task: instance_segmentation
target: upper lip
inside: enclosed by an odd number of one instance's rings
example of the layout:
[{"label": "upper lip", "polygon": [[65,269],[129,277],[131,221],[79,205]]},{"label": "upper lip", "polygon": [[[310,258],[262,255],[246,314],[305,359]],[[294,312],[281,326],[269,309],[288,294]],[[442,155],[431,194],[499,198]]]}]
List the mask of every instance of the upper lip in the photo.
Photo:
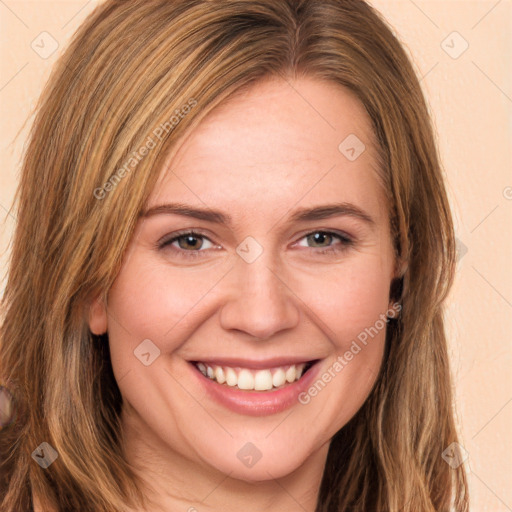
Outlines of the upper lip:
[{"label": "upper lip", "polygon": [[200,362],[212,366],[216,366],[239,367],[251,369],[265,369],[289,365],[295,365],[303,363],[314,362],[320,358],[308,357],[299,357],[281,356],[283,357],[278,357],[263,359],[249,359],[225,357],[216,357],[212,358],[206,357],[194,359],[190,361],[195,363]]}]

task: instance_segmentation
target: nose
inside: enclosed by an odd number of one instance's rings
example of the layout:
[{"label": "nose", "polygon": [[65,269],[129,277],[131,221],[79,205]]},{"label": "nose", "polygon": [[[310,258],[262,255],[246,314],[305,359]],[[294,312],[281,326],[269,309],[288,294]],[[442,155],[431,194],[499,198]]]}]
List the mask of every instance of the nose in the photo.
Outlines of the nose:
[{"label": "nose", "polygon": [[294,294],[287,284],[285,273],[276,268],[264,252],[255,262],[248,263],[241,259],[236,262],[235,267],[230,274],[228,297],[222,309],[220,317],[222,327],[227,330],[236,330],[244,332],[255,338],[263,340],[268,339],[280,331],[290,329],[297,325],[299,320],[298,298]]}]

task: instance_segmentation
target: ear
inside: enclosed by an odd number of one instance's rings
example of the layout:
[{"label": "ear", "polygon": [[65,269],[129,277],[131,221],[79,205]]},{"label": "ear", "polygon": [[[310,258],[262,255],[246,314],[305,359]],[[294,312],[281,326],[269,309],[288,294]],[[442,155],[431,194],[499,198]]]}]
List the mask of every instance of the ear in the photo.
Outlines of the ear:
[{"label": "ear", "polygon": [[390,285],[389,306],[390,310],[396,303],[400,301],[402,295],[403,287],[403,278],[407,270],[408,266],[407,261],[398,258],[396,262],[394,274]]},{"label": "ear", "polygon": [[101,335],[106,333],[108,325],[107,319],[107,315],[106,300],[100,297],[96,297],[89,305],[88,318],[89,327],[92,333],[96,335]]}]

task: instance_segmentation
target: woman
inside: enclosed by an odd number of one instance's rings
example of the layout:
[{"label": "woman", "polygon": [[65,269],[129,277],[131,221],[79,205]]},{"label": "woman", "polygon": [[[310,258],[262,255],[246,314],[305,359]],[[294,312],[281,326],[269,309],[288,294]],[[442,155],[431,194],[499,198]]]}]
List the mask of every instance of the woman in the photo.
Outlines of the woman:
[{"label": "woman", "polygon": [[109,0],[97,8],[78,31],[44,91],[24,163],[18,198],[18,222],[4,302],[0,374],[15,401],[17,420],[2,430],[2,510],[86,511],[272,509],[282,511],[468,511],[464,466],[446,464],[441,453],[457,448],[442,306],[453,280],[455,237],[425,99],[407,56],[379,15],[362,0],[259,0],[255,1]]}]

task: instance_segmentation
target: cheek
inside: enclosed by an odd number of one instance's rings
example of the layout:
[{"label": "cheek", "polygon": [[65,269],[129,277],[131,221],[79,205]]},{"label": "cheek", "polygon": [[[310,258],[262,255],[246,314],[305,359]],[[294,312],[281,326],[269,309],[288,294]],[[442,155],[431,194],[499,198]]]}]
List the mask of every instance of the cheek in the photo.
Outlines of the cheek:
[{"label": "cheek", "polygon": [[331,345],[331,352],[313,384],[299,399],[315,416],[328,418],[326,430],[327,435],[333,435],[350,420],[366,400],[376,380],[382,363],[385,345],[387,321],[385,316],[389,305],[389,289],[388,268],[383,270],[378,254],[339,266],[336,270],[311,279],[308,286],[302,287],[302,292],[317,324],[322,326],[323,330]]},{"label": "cheek", "polygon": [[169,352],[175,349],[189,330],[194,328],[193,321],[208,302],[207,296],[212,293],[224,274],[230,269],[221,265],[212,266],[208,269],[176,268],[160,263],[148,263],[147,259],[135,252],[123,267],[110,291],[108,298],[109,336],[114,352],[118,345],[125,348],[128,343],[132,350],[144,339],[151,339],[161,348],[162,352]]},{"label": "cheek", "polygon": [[[131,353],[139,343],[146,339],[154,341],[162,351],[169,353],[177,349],[194,332],[200,319],[205,320],[214,313],[223,290],[223,279],[229,280],[230,262],[182,268],[161,263],[149,262],[140,253],[133,253],[121,270],[109,294],[108,302],[110,342],[115,352],[118,346]],[[296,305],[310,319],[335,346],[336,352],[344,352],[350,348],[351,341],[376,324],[388,308],[389,281],[387,261],[378,250],[357,254],[338,264],[318,266],[318,271],[312,272],[290,267],[283,275],[283,279],[298,298]],[[289,297],[282,300],[295,300]]]},{"label": "cheek", "polygon": [[310,277],[307,281],[303,281],[300,288],[300,296],[313,312],[317,318],[321,319],[324,331],[339,350],[346,350],[348,345],[362,333],[376,325],[382,330],[382,321],[389,306],[389,300],[390,270],[382,267],[382,260],[379,255],[366,255],[343,263],[325,272]]}]

